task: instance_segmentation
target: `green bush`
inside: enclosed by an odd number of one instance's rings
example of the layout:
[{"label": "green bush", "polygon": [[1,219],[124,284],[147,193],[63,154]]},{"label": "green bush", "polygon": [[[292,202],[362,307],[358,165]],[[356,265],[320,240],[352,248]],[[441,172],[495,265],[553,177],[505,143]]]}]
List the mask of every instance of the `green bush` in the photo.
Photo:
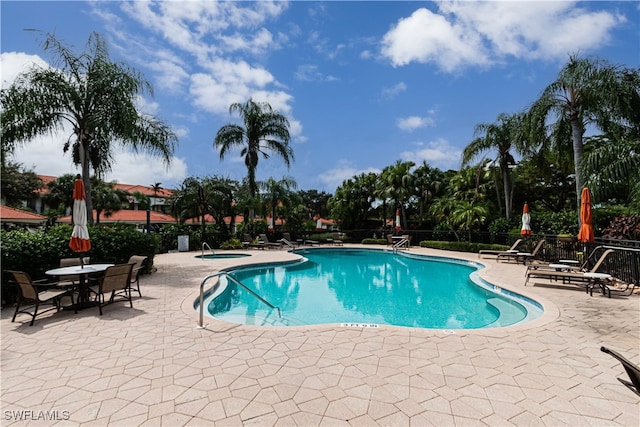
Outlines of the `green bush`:
[{"label": "green bush", "polygon": [[366,238],[362,240],[361,244],[366,245],[385,245],[388,243],[387,239],[381,239],[375,238],[377,239],[371,238]]},{"label": "green bush", "polygon": [[239,239],[235,238],[231,238],[220,245],[220,248],[224,250],[231,249],[240,249],[244,248],[242,243]]},{"label": "green bush", "polygon": [[420,247],[436,249],[476,253],[482,250],[506,250],[510,248],[504,245],[492,244],[462,242],[434,241],[425,241],[420,241]]}]

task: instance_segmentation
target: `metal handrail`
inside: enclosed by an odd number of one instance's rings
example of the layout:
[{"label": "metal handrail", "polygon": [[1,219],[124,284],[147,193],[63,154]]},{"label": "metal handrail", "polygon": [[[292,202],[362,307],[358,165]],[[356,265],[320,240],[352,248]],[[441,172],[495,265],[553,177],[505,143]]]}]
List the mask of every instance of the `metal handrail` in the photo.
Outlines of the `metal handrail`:
[{"label": "metal handrail", "polygon": [[215,255],[215,253],[211,247],[209,246],[207,242],[203,242],[202,244],[201,253],[201,259],[204,260],[204,250],[205,246],[210,250],[213,255]]},{"label": "metal handrail", "polygon": [[209,279],[217,277],[224,276],[229,280],[245,289],[247,291],[269,307],[278,311],[279,318],[282,318],[280,308],[270,303],[254,291],[232,276],[226,272],[219,272],[206,276],[200,285],[199,308],[199,321],[198,328],[204,328],[203,323],[204,290],[204,286]]}]

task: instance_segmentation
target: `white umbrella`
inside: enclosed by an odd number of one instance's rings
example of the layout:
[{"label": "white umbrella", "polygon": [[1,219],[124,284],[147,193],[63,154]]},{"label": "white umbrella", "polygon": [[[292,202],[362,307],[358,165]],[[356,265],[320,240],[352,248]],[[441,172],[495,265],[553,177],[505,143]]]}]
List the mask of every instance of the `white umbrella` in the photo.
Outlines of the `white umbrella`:
[{"label": "white umbrella", "polygon": [[87,224],[87,213],[85,197],[85,186],[79,174],[74,181],[74,186],[73,197],[74,201],[73,208],[73,223],[74,225],[69,246],[73,252],[83,253],[89,251],[91,248],[91,244]]}]

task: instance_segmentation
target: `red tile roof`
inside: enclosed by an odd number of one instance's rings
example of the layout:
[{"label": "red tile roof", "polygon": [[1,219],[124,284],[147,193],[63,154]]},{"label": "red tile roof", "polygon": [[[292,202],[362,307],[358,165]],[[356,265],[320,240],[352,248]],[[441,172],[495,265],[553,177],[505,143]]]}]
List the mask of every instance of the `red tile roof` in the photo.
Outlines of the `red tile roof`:
[{"label": "red tile roof", "polygon": [[43,223],[47,221],[47,217],[33,213],[21,210],[6,206],[0,206],[0,221],[3,222],[24,223],[39,224]]},{"label": "red tile roof", "polygon": [[[155,194],[151,186],[145,186],[133,184],[122,184],[116,183],[114,188],[121,190],[126,191],[130,193],[139,192],[147,196],[152,197],[167,198],[173,195],[174,190],[163,188],[159,189]],[[45,186],[38,192],[41,194],[48,194],[49,190],[47,186],[48,183],[58,178],[54,176],[42,175],[37,176],[44,182]]]},{"label": "red tile roof", "polygon": [[[100,223],[116,223],[116,222],[132,224],[146,224],[146,218],[147,210],[120,210],[107,217],[103,212],[100,217]],[[162,224],[175,223],[177,222],[175,218],[169,215],[153,211],[150,211],[150,222],[153,224]],[[67,216],[58,219],[57,221],[61,223],[71,223],[71,216]],[[96,212],[94,209],[93,214],[94,221],[96,217]]]}]

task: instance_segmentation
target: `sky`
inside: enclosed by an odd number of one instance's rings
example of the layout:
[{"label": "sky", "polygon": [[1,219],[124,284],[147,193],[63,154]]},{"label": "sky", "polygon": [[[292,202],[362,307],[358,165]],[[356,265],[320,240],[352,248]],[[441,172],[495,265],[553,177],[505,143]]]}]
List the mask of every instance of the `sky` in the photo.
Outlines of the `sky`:
[{"label": "sky", "polygon": [[[244,2],[224,1],[0,1],[1,35],[0,77],[3,89],[31,64],[47,65],[53,58],[41,48],[42,36],[28,28],[50,33],[81,54],[92,31],[106,38],[112,60],[137,68],[153,86],[154,94],[137,100],[140,111],[156,116],[169,125],[179,138],[170,167],[156,158],[116,146],[111,171],[104,179],[126,184],[152,185],[159,182],[166,188],[177,188],[186,177],[218,176],[240,180],[248,174],[238,151],[221,159],[213,144],[216,132],[225,124],[238,123],[238,117],[229,113],[229,105],[251,99],[266,102],[289,119],[294,161],[289,169],[277,155],[259,161],[256,179],[294,177],[299,189],[332,192],[345,180],[363,172],[378,172],[399,160],[423,163],[445,170],[461,168],[461,151],[473,140],[476,124],[494,123],[500,113],[514,114],[527,108],[554,79],[571,54],[594,56],[625,67],[640,66],[640,2],[603,1],[447,1],[443,2],[397,1],[254,1]],[[56,176],[79,172],[62,148],[72,132],[66,129],[56,134],[39,137],[19,147],[13,159],[39,174]]]}]

